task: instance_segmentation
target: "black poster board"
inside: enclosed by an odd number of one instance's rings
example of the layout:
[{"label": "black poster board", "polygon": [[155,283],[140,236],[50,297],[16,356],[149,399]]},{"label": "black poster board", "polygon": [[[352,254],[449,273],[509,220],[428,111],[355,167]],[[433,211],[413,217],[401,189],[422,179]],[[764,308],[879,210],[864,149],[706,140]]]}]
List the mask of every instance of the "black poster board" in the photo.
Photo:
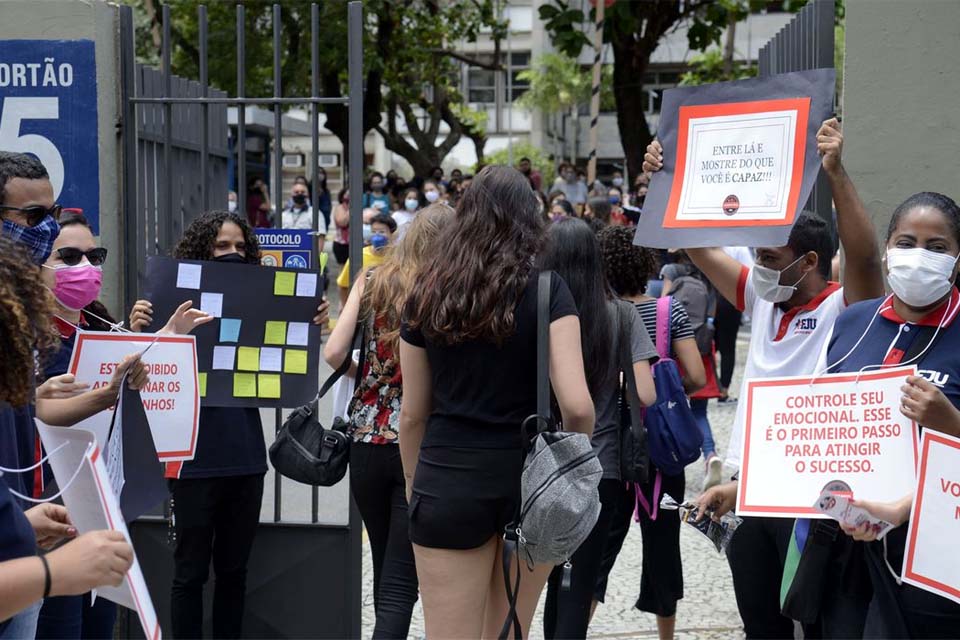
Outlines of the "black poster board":
[{"label": "black poster board", "polygon": [[324,289],[323,275],[311,270],[274,268],[251,265],[152,257],[148,261],[143,291],[153,305],[154,331],[186,300],[193,300],[193,307],[210,312],[218,318],[195,329],[202,406],[215,406],[291,408],[307,403],[316,396],[318,386],[321,328],[313,323]]}]

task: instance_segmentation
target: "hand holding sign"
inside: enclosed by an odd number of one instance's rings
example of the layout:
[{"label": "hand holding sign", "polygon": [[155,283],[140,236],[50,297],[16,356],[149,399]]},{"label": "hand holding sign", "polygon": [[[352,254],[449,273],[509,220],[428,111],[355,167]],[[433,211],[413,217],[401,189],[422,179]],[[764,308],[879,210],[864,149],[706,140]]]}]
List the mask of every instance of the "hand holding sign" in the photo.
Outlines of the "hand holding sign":
[{"label": "hand holding sign", "polygon": [[72,595],[79,595],[101,586],[119,587],[133,562],[133,550],[122,532],[111,530],[101,530],[87,533],[63,547],[49,553],[46,557],[50,567],[51,581],[51,596]]},{"label": "hand holding sign", "polygon": [[[890,503],[867,501],[850,500],[850,506],[865,510],[871,517],[897,527],[906,522],[909,517],[913,496],[911,494],[896,502]],[[855,540],[859,541],[870,542],[881,538],[887,529],[882,529],[865,522],[858,525],[853,525],[841,522],[841,529]]]},{"label": "hand holding sign", "polygon": [[31,525],[35,534],[38,547],[42,549],[49,549],[65,539],[77,536],[77,531],[70,520],[65,507],[48,502],[36,506],[26,511],[25,514]]},{"label": "hand holding sign", "polygon": [[68,399],[84,393],[90,389],[90,384],[78,382],[72,374],[65,374],[57,376],[51,377],[38,387],[36,391],[36,397],[38,400],[49,399]]},{"label": "hand holding sign", "polygon": [[842,169],[841,161],[843,138],[840,128],[839,122],[836,118],[832,118],[823,122],[823,123],[817,134],[817,145],[818,153],[822,158],[822,165],[825,171],[832,173]]},{"label": "hand holding sign", "polygon": [[960,433],[960,413],[940,390],[927,380],[919,376],[912,376],[907,378],[906,383],[901,389],[903,393],[901,409],[903,415],[928,428],[951,434]]},{"label": "hand holding sign", "polygon": [[[214,320],[213,316],[201,310],[192,308],[193,303],[190,299],[180,305],[169,318],[165,326],[156,333],[187,335],[200,326]],[[130,327],[133,332],[141,332],[152,324],[153,318],[153,304],[147,300],[139,300],[134,304],[129,317]]]}]

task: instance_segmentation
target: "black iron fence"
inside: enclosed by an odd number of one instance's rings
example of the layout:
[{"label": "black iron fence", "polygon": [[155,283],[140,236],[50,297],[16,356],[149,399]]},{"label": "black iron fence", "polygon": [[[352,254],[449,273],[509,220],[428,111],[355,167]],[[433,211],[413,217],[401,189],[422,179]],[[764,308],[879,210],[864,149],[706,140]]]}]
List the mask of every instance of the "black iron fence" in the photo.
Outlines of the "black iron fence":
[{"label": "black iron fence", "polygon": [[[123,294],[126,309],[135,302],[148,255],[167,255],[190,221],[206,209],[226,207],[231,153],[237,154],[238,211],[245,214],[247,175],[247,110],[254,106],[271,109],[274,123],[272,139],[272,195],[277,213],[283,210],[283,112],[291,106],[307,107],[313,154],[307,176],[317,185],[319,116],[323,104],[340,104],[348,107],[348,185],[353,194],[362,192],[363,160],[362,102],[362,3],[354,0],[348,6],[348,90],[347,98],[320,96],[319,5],[310,4],[311,93],[305,96],[283,96],[281,81],[282,5],[272,6],[273,66],[273,95],[266,98],[246,96],[245,6],[236,4],[237,96],[209,87],[207,7],[197,5],[199,77],[195,82],[173,75],[170,6],[161,7],[162,33],[161,70],[135,63],[135,35],[132,8],[120,7],[123,176],[124,279]],[[261,523],[250,562],[244,630],[249,637],[360,637],[361,543],[359,516],[351,502],[347,525],[318,523],[319,493],[313,488],[310,524],[285,521],[282,505],[284,479],[274,473],[273,522]],[[165,518],[142,518],[131,529],[162,626],[169,624],[169,597],[172,580],[172,550],[168,542]],[[351,200],[350,251],[355,257],[362,254],[361,198]],[[229,146],[228,107],[237,107],[236,145]],[[351,260],[351,280],[363,264]],[[136,623],[127,626],[128,635],[139,635]],[[314,205],[314,229],[318,226],[320,210]]]}]

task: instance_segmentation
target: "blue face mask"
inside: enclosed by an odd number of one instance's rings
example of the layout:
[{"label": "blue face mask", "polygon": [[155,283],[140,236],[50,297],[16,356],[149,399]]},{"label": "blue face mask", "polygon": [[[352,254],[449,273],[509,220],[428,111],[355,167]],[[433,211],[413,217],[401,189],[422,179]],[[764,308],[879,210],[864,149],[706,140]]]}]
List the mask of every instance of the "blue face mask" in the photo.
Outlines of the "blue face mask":
[{"label": "blue face mask", "polygon": [[608,199],[610,203],[615,205],[620,203],[621,199],[620,196],[611,195]]},{"label": "blue face mask", "polygon": [[2,220],[2,235],[19,244],[29,251],[35,264],[40,265],[46,262],[52,252],[53,245],[60,231],[60,226],[52,216],[46,216],[38,225],[31,227],[22,226],[7,220]]},{"label": "blue face mask", "polygon": [[370,243],[371,247],[375,250],[379,250],[387,246],[389,240],[385,234],[379,233],[373,233],[370,238]]}]

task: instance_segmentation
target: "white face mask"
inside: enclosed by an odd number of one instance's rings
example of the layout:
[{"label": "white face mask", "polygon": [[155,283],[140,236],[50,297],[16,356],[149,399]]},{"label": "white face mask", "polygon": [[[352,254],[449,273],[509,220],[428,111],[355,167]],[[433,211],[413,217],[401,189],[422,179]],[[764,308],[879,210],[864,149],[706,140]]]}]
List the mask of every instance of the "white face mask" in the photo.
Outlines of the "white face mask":
[{"label": "white face mask", "polygon": [[622,186],[623,182],[623,178],[619,177],[614,177],[612,180],[612,184],[617,187]]},{"label": "white face mask", "polygon": [[789,300],[797,290],[797,286],[806,276],[809,271],[805,273],[794,285],[780,285],[780,278],[782,273],[802,260],[804,256],[802,256],[780,271],[756,264],[751,272],[751,279],[757,296],[766,301],[776,304]]},{"label": "white face mask", "polygon": [[232,213],[236,212],[237,208],[237,202],[235,201],[228,201],[228,210],[231,214]]},{"label": "white face mask", "polygon": [[424,195],[427,201],[431,203],[435,202],[439,199],[440,195],[438,191],[426,191]]},{"label": "white face mask", "polygon": [[958,257],[950,254],[937,253],[921,248],[891,248],[886,251],[885,258],[888,270],[888,282],[895,295],[906,304],[912,307],[926,307],[945,297],[949,292],[953,284],[953,273]]},{"label": "white face mask", "polygon": [[417,210],[419,206],[419,201],[416,199],[406,199],[404,204],[407,211],[412,212]]}]

